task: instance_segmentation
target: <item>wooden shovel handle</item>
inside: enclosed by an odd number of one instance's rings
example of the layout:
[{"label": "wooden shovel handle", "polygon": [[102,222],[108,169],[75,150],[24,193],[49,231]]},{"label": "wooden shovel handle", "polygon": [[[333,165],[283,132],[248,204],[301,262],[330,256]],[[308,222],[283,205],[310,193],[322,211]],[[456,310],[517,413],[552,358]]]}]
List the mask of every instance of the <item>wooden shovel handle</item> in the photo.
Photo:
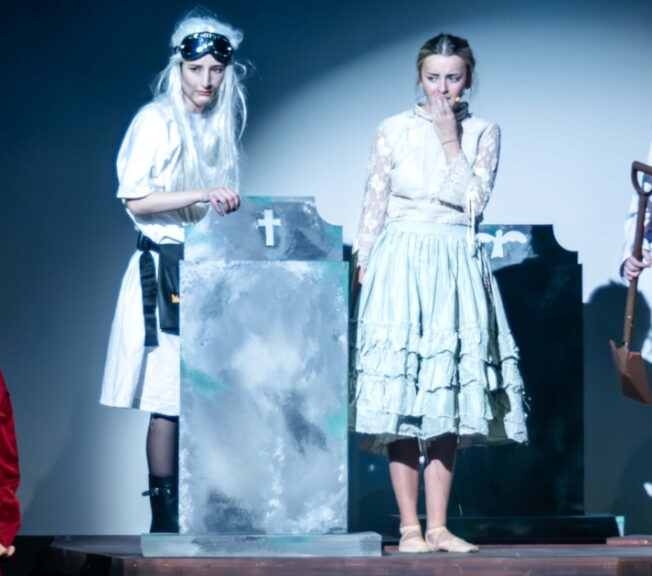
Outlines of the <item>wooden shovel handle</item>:
[{"label": "wooden shovel handle", "polygon": [[[632,183],[639,197],[636,225],[634,242],[632,254],[636,259],[641,260],[642,256],[642,247],[645,217],[645,213],[649,197],[652,191],[646,192],[639,183],[638,178],[638,173],[642,172],[652,177],[652,166],[647,165],[637,161],[632,162],[632,171],[631,173]],[[638,277],[630,281],[627,297],[623,333],[623,343],[629,346],[633,324],[635,308],[635,302],[637,291]]]},{"label": "wooden shovel handle", "polygon": [[649,176],[652,176],[652,166],[636,161],[632,162],[632,171],[631,173],[632,183],[636,191],[640,194],[645,194],[649,197],[650,192],[645,192],[639,182],[638,177],[638,173],[641,172]]}]

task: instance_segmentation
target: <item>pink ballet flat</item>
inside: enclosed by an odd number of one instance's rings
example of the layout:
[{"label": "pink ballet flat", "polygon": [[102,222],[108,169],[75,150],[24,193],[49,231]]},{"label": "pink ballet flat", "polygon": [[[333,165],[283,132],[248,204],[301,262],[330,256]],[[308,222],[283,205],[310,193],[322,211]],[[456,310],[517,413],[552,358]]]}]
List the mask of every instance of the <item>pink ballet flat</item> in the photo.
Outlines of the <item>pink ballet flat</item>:
[{"label": "pink ballet flat", "polygon": [[409,525],[400,527],[399,529],[401,536],[398,547],[398,551],[404,553],[426,553],[430,551],[430,547],[422,537],[421,526],[417,524],[418,525]]},{"label": "pink ballet flat", "polygon": [[442,551],[458,553],[465,553],[478,552],[478,546],[472,544],[450,533],[445,526],[438,527],[427,529],[425,536],[425,542],[430,551]]}]

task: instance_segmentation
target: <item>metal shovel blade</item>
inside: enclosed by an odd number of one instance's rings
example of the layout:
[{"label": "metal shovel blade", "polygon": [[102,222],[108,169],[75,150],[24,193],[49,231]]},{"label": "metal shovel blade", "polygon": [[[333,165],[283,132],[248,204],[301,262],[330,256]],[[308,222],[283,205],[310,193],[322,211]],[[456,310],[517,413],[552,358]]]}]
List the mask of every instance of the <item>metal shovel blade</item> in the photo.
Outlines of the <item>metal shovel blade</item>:
[{"label": "metal shovel blade", "polygon": [[621,388],[623,395],[646,405],[652,405],[652,394],[649,387],[644,362],[639,352],[630,352],[627,344],[623,344],[617,348],[614,340],[609,340],[613,358],[620,375]]}]

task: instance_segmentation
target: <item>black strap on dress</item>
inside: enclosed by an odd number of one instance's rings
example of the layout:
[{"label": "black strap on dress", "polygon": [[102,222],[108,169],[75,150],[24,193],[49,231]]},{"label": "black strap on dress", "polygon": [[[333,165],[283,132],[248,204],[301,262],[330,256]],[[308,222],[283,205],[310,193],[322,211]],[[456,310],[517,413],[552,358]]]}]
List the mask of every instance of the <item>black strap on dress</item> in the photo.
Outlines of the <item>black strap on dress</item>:
[{"label": "black strap on dress", "polygon": [[[142,253],[140,257],[139,264],[145,326],[145,346],[158,346],[158,334],[156,322],[157,302],[159,310],[159,324],[162,331],[179,335],[179,261],[183,258],[184,244],[157,244],[141,233],[138,237],[137,247]],[[153,257],[151,251],[159,253],[158,281]]]},{"label": "black strap on dress", "polygon": [[137,248],[142,251],[139,262],[141,289],[142,290],[143,310],[145,325],[145,346],[158,346],[158,338],[156,322],[156,316],[157,286],[154,259],[150,250],[158,251],[158,245],[141,233],[138,237],[137,244]]}]

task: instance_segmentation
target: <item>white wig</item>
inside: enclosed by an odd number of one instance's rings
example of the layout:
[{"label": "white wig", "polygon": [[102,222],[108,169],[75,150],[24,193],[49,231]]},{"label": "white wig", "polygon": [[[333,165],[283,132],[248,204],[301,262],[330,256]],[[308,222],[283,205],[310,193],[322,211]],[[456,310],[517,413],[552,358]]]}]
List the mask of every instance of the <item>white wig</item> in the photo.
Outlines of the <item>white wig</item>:
[{"label": "white wig", "polygon": [[[246,71],[243,65],[232,60],[226,67],[215,103],[202,112],[203,129],[196,128],[199,124],[192,119],[193,114],[185,103],[181,85],[181,65],[183,60],[177,48],[185,37],[193,33],[208,32],[220,34],[228,38],[235,52],[242,39],[242,33],[217,19],[214,15],[203,9],[195,9],[182,18],[177,24],[170,40],[172,54],[166,67],[159,75],[153,87],[155,99],[165,99],[170,105],[180,128],[182,143],[181,159],[182,165],[178,185],[179,189],[188,189],[227,186],[237,190],[239,183],[239,148],[238,143],[244,128],[247,113],[244,90],[241,81]],[[205,214],[206,206],[197,205],[185,210],[189,220],[195,221]]]}]

